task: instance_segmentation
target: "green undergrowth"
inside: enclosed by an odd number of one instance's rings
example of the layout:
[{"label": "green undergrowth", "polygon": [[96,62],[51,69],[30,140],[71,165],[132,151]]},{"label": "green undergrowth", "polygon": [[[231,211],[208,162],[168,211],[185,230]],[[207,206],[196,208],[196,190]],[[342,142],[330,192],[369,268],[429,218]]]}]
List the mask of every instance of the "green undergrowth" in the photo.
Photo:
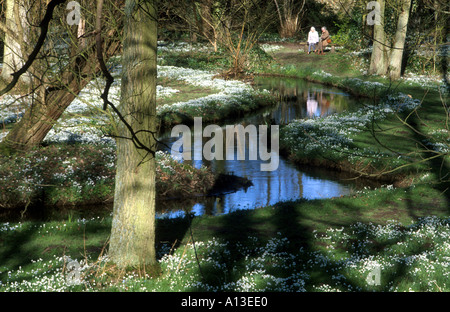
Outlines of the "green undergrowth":
[{"label": "green undergrowth", "polygon": [[[425,183],[405,189],[387,187],[362,191],[350,197],[280,203],[270,207],[239,211],[220,216],[196,216],[190,221],[185,217],[157,220],[157,248],[161,274],[152,277],[143,270],[115,271],[108,262],[107,245],[112,217],[41,222],[4,223],[0,227],[0,291],[411,291],[449,291],[446,268],[450,254],[450,224],[447,198]],[[73,273],[67,264],[77,263],[80,281],[73,284]],[[381,275],[380,283],[375,285],[366,281],[377,269]]]},{"label": "green undergrowth", "polygon": [[[86,144],[54,144],[36,149],[19,156],[2,156],[0,160],[0,209],[14,209],[26,207],[30,205],[77,205],[100,204],[113,201],[116,169],[116,155],[115,146],[103,144],[96,145]],[[157,169],[156,190],[158,199],[171,198],[184,198],[207,193],[214,183],[215,176],[205,167],[197,169],[187,164],[180,163],[166,153],[158,152],[156,156]]]}]

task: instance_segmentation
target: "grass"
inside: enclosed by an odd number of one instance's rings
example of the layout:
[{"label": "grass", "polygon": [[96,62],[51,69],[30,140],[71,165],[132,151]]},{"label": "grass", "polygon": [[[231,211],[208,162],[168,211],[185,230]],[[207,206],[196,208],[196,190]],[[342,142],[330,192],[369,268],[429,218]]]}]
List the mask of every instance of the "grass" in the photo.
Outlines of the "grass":
[{"label": "grass", "polygon": [[[450,223],[448,190],[444,184],[435,184],[442,164],[429,162],[416,168],[415,182],[401,189],[391,185],[377,189],[361,191],[351,196],[318,200],[300,200],[252,210],[238,211],[225,215],[157,220],[157,246],[161,271],[159,275],[151,276],[140,270],[116,271],[108,263],[105,255],[112,217],[86,219],[70,218],[62,221],[7,223],[0,227],[0,291],[43,291],[266,291],[450,291],[448,279]],[[374,95],[372,86],[343,78],[368,79],[337,53],[320,56],[299,54],[293,49],[281,51],[277,61],[284,66],[274,65],[264,73],[306,78],[350,89],[357,94]],[[366,148],[395,149],[403,153],[416,152],[412,139],[417,140],[416,133],[407,129],[392,115],[377,121],[376,126],[384,130],[378,137],[386,147],[381,147],[367,127],[352,135],[353,148]],[[402,85],[397,90],[423,101],[415,121],[423,133],[431,134],[443,128],[442,105],[437,91],[426,92],[423,87]],[[67,259],[64,255],[77,260],[81,269],[82,284],[68,285]],[[380,285],[374,285],[367,281],[378,269],[380,273]],[[389,83],[382,79],[370,79],[374,82]],[[384,158],[380,164],[387,164],[391,158]]]},{"label": "grass", "polygon": [[[3,224],[1,228],[0,261],[0,290],[5,291],[17,290],[34,291],[206,291],[218,290],[235,291],[310,291],[407,290],[449,291],[448,287],[441,274],[447,275],[445,268],[450,251],[447,240],[450,233],[447,202],[438,191],[431,192],[426,185],[407,189],[383,188],[361,192],[350,198],[288,202],[250,211],[240,211],[216,217],[195,217],[192,221],[192,230],[196,244],[194,248],[187,218],[157,219],[157,239],[161,274],[151,277],[138,270],[117,273],[107,265],[105,254],[112,218],[72,219],[48,222],[26,222],[15,224]],[[67,285],[67,258],[77,260],[80,265],[83,283],[79,285]],[[371,264],[382,266],[382,284],[375,287],[366,283]],[[199,258],[200,268],[196,260],[195,252]]]},{"label": "grass", "polygon": [[[355,59],[339,52],[328,53],[324,56],[300,53],[289,47],[272,52],[277,63],[271,67],[272,74],[300,78],[327,84],[343,89],[357,96],[373,98],[373,112],[367,111],[361,115],[346,113],[314,121],[312,125],[307,122],[294,123],[281,130],[282,134],[281,144],[287,153],[295,162],[323,166],[352,172],[356,174],[369,175],[390,181],[410,179],[411,173],[437,171],[438,161],[426,161],[422,159],[434,156],[436,149],[432,146],[439,146],[441,150],[441,171],[436,175],[445,176],[448,171],[448,161],[449,131],[446,117],[448,110],[442,97],[443,88],[426,82],[425,85],[403,81],[393,83],[386,78],[363,75],[367,65],[363,62],[355,67]],[[416,109],[412,108],[386,114],[380,113],[385,107],[379,104],[391,103],[397,95],[401,95],[394,101],[401,105],[415,102],[421,105]],[[369,116],[377,116],[374,121],[360,122]],[[330,121],[335,119],[335,126],[330,126]],[[308,144],[314,145],[314,149],[307,148]],[[292,131],[296,126],[298,131]]]},{"label": "grass", "polygon": [[289,44],[283,49],[277,50],[272,54],[276,63],[282,66],[290,66],[294,64],[301,64],[301,67],[304,74],[310,72],[323,70],[332,74],[347,77],[355,77],[361,74],[349,62],[342,62],[342,55],[340,52],[336,53],[328,53],[324,56],[313,54],[308,54],[304,52],[299,52],[297,44]]},{"label": "grass", "polygon": [[180,102],[185,102],[191,100],[197,99],[203,97],[220,92],[218,89],[208,88],[196,86],[191,85],[182,81],[171,79],[166,78],[162,78],[158,80],[158,84],[162,86],[168,86],[179,91],[169,97],[161,97],[157,99],[157,106],[168,105]]}]

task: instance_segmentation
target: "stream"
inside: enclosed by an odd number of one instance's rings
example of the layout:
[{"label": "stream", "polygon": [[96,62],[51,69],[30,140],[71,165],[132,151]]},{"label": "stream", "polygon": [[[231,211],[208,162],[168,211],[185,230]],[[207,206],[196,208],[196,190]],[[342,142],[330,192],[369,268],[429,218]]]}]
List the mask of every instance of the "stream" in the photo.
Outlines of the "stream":
[{"label": "stream", "polygon": [[[343,174],[317,168],[300,168],[281,156],[277,170],[271,171],[261,171],[260,165],[269,161],[255,160],[229,160],[229,156],[221,160],[181,160],[192,163],[197,168],[203,165],[210,167],[215,174],[231,174],[246,178],[254,185],[236,190],[227,191],[207,197],[179,200],[168,200],[157,203],[158,217],[175,217],[184,215],[186,210],[197,215],[218,215],[242,209],[251,209],[268,206],[280,202],[304,198],[309,199],[316,199],[336,197],[347,195],[368,185],[367,181],[350,180]],[[286,125],[293,119],[306,118],[316,118],[361,107],[363,100],[354,98],[339,89],[332,88],[298,79],[274,78],[257,77],[255,81],[255,87],[268,90],[274,93],[279,99],[276,105],[241,119],[222,123],[218,126],[241,124],[245,126],[252,124],[257,126],[267,124]],[[171,132],[163,134],[160,139],[166,146],[160,148],[169,152],[169,147],[181,137],[171,137]],[[212,138],[203,138],[203,146],[206,142]],[[237,154],[237,147],[233,152]],[[248,149],[248,143],[244,148]]]},{"label": "stream", "polygon": [[[157,218],[170,218],[182,216],[187,212],[197,215],[217,215],[229,213],[237,210],[252,209],[273,205],[279,202],[302,199],[319,199],[344,196],[352,193],[367,186],[378,187],[376,182],[349,179],[345,174],[320,168],[302,167],[296,166],[279,154],[278,169],[271,171],[261,171],[261,165],[269,162],[259,159],[251,160],[247,157],[243,160],[230,160],[229,153],[236,155],[238,151],[237,146],[232,150],[226,150],[226,157],[222,160],[214,160],[208,161],[200,156],[198,160],[179,160],[189,162],[196,167],[207,166],[217,175],[224,174],[245,178],[251,182],[250,186],[236,188],[231,184],[229,188],[225,187],[208,196],[157,201],[156,206]],[[227,120],[217,125],[223,129],[227,125],[277,125],[285,125],[294,119],[323,117],[328,115],[358,108],[362,106],[364,100],[355,98],[338,89],[312,83],[298,79],[256,77],[254,87],[268,90],[277,96],[278,100],[276,104],[254,113],[241,119]],[[112,204],[91,206],[48,208],[39,207],[37,211],[27,211],[27,219],[46,220],[66,219],[74,214],[83,218],[89,218],[110,215],[112,211]],[[170,152],[172,144],[177,141],[180,137],[172,137],[170,131],[161,135],[159,140],[163,142],[159,149]],[[243,147],[247,156],[249,144],[248,139]],[[19,214],[13,218],[9,215],[7,218],[22,220]],[[212,138],[203,138],[203,145]],[[203,127],[209,125],[205,123]]]}]

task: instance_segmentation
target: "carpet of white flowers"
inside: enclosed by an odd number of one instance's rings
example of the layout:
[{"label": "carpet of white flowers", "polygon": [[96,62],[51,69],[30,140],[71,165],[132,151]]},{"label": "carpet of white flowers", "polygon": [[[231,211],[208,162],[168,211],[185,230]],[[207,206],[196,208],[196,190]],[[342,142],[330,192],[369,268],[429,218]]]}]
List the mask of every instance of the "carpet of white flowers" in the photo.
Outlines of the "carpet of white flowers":
[{"label": "carpet of white flowers", "polygon": [[[197,111],[201,117],[201,112],[209,107],[213,109],[225,109],[232,111],[239,107],[242,103],[251,103],[256,95],[268,95],[268,91],[257,91],[248,84],[237,80],[227,80],[213,77],[218,73],[201,70],[170,66],[158,66],[158,77],[178,80],[194,86],[217,89],[218,93],[183,102],[176,103],[169,105],[162,105],[157,107],[157,115],[173,112],[182,112],[190,108],[194,115]],[[72,142],[85,143],[112,143],[112,139],[104,135],[104,126],[111,123],[112,114],[101,110],[103,103],[100,97],[105,83],[103,79],[95,79],[88,84],[66,110],[63,115],[47,135],[44,141],[50,143]],[[16,122],[22,117],[25,110],[32,101],[31,95],[23,96],[6,95],[1,98],[0,105],[0,123],[5,125]],[[120,102],[121,67],[118,63],[118,59],[114,59],[111,73],[116,78],[109,92],[109,100],[118,107]],[[168,86],[157,85],[157,98],[166,98],[180,91]],[[0,141],[7,135],[8,130],[4,129],[0,134]],[[89,117],[93,114],[95,118]]]},{"label": "carpet of white flowers", "polygon": [[[293,153],[299,152],[305,155],[313,155],[318,152],[327,151],[327,156],[340,158],[344,152],[349,154],[348,160],[354,163],[363,159],[368,156],[378,159],[385,157],[393,158],[391,154],[382,152],[374,148],[363,148],[356,149],[353,144],[353,139],[354,135],[362,131],[370,128],[371,123],[382,120],[397,113],[410,112],[420,107],[421,101],[399,92],[397,95],[389,95],[378,103],[373,105],[366,105],[355,111],[349,111],[320,118],[295,120],[281,130],[281,141],[283,145],[288,146]],[[432,137],[429,142],[423,142],[430,147],[438,152],[447,153],[450,151],[450,143],[447,128],[429,133]],[[352,83],[357,84],[361,84],[368,88],[368,92],[372,89],[385,87],[377,82],[373,82],[363,81],[355,78],[351,78]],[[328,77],[332,75],[325,72],[318,72],[315,74]],[[392,161],[397,165],[402,163],[401,157]]]},{"label": "carpet of white flowers", "polygon": [[[412,99],[405,95],[401,94],[396,97],[391,96],[383,103],[376,105],[367,105],[355,111],[335,114],[320,118],[295,120],[288,125],[283,129],[283,139],[286,145],[293,147],[293,151],[302,150],[307,153],[325,149],[340,151],[348,151],[353,141],[351,137],[354,134],[366,129],[369,124],[375,120],[382,120],[389,114],[402,111],[407,109],[412,110],[420,105],[420,101]],[[366,155],[362,152],[361,156]]]},{"label": "carpet of white flowers", "polygon": [[242,109],[245,102],[252,105],[255,97],[264,96],[268,96],[269,92],[266,90],[260,91],[253,88],[250,84],[242,82],[238,80],[227,80],[215,77],[218,73],[203,70],[193,69],[171,66],[158,66],[158,77],[179,80],[191,85],[203,88],[214,88],[220,92],[195,99],[177,103],[161,105],[157,107],[157,113],[161,115],[173,113],[184,113],[189,112],[189,115],[199,117],[208,117],[209,112],[214,113],[222,111],[238,111]]},{"label": "carpet of white flowers", "polygon": [[[289,240],[279,235],[264,243],[255,237],[242,238],[246,242],[233,244],[213,238],[205,242],[184,245],[173,251],[170,245],[162,245],[159,250],[159,261],[163,272],[159,278],[149,278],[137,273],[127,273],[114,282],[102,278],[108,274],[102,271],[102,267],[108,260],[107,255],[97,259],[81,258],[72,260],[67,256],[56,256],[50,260],[35,259],[26,269],[20,268],[13,270],[0,267],[0,272],[5,278],[0,281],[0,291],[96,291],[104,289],[123,291],[277,291],[288,292],[321,291],[448,291],[450,256],[450,218],[425,217],[407,227],[392,220],[384,225],[358,223],[346,228],[330,228],[324,233],[314,233],[314,239],[310,244],[321,243],[319,248],[300,248],[296,251],[292,251]],[[0,226],[0,232],[21,232],[22,224],[11,225],[6,223]],[[78,278],[74,284],[72,272],[68,271],[68,261],[76,261]],[[36,229],[43,235],[62,229],[43,225]],[[369,279],[376,269],[379,274],[379,284],[372,284]],[[82,224],[101,221],[94,219],[73,221]]]}]

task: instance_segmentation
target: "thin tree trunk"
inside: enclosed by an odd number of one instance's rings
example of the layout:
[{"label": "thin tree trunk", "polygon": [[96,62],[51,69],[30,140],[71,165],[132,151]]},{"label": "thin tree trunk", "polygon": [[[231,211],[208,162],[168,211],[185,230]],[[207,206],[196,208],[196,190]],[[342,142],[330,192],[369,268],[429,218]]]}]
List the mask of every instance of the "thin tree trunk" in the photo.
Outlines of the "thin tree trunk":
[{"label": "thin tree trunk", "polygon": [[383,75],[387,75],[388,63],[388,49],[386,39],[386,34],[384,29],[385,5],[385,0],[377,0],[380,5],[380,16],[381,24],[378,25],[374,24],[374,37],[373,48],[370,65],[369,72],[370,74]]},{"label": "thin tree trunk", "polygon": [[277,11],[280,23],[280,29],[283,29],[283,21],[280,10],[277,0],[274,0],[274,2],[276,6]]},{"label": "thin tree trunk", "polygon": [[389,68],[389,75],[392,80],[400,79],[401,74],[402,64],[402,60],[404,52],[407,30],[412,0],[402,0],[401,12],[398,18],[397,28],[394,40],[394,45],[391,51],[390,61]]},{"label": "thin tree trunk", "polygon": [[[113,217],[110,242],[109,254],[111,261],[120,267],[130,266],[150,269],[157,265],[155,250],[155,176],[156,172],[154,154],[147,151],[136,148],[132,140],[123,138],[131,136],[126,126],[121,122],[117,144],[117,166]],[[154,1],[145,1],[127,0],[125,7],[125,20],[123,50],[123,65],[121,103],[120,109],[121,113],[132,127],[141,142],[155,151],[155,138],[149,132],[154,132],[156,128],[156,58],[157,28],[156,11]]]}]

